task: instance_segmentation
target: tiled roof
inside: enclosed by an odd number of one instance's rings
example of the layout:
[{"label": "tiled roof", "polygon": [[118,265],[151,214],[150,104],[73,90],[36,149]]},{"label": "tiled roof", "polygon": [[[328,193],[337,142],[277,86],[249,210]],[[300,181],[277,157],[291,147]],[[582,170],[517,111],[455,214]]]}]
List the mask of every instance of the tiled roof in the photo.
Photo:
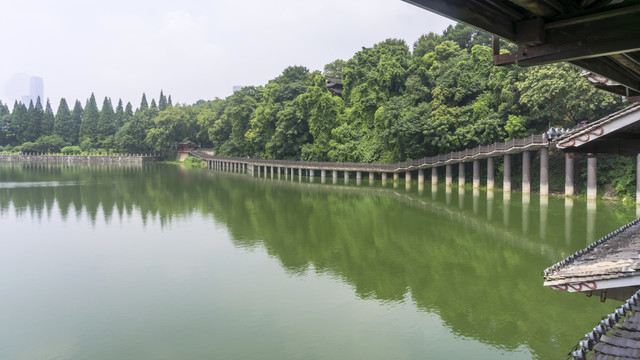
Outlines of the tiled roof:
[{"label": "tiled roof", "polygon": [[590,333],[585,334],[584,338],[579,342],[569,354],[575,359],[582,360],[587,358],[587,354],[592,351],[589,358],[591,360],[635,359],[640,358],[640,311],[640,291],[637,292],[622,305],[615,310],[612,314],[604,317]]},{"label": "tiled roof", "polygon": [[589,283],[594,281],[616,279],[640,275],[640,218],[611,233],[594,243],[545,270],[543,276],[545,281],[544,286],[561,286],[571,284]]},{"label": "tiled roof", "polygon": [[616,112],[610,114],[602,118],[584,125],[575,127],[565,134],[555,139],[555,143],[560,143],[564,140],[589,132],[598,127],[615,120],[629,113],[634,112],[640,110],[640,103],[634,103]]}]

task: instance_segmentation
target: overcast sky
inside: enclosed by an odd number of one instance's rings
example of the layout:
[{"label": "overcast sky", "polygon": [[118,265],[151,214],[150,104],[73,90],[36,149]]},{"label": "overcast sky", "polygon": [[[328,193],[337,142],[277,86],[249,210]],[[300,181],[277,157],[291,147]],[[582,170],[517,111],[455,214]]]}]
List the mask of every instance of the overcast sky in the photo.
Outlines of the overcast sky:
[{"label": "overcast sky", "polygon": [[26,94],[16,94],[15,87],[6,86],[30,75],[44,78],[44,93],[56,109],[61,97],[65,97],[72,107],[72,100],[79,99],[84,103],[93,91],[100,103],[105,96],[111,97],[115,105],[119,97],[137,107],[142,93],[156,100],[161,89],[176,102],[189,104],[201,99],[224,98],[231,94],[233,85],[262,85],[282,72],[287,66],[302,65],[311,70],[322,70],[325,64],[339,58],[346,60],[363,47],[369,47],[388,38],[403,38],[410,47],[421,34],[431,32],[441,33],[451,21],[399,0],[209,0],[155,1],[117,0],[98,2],[82,0],[0,0],[0,100],[13,106],[14,99]]}]

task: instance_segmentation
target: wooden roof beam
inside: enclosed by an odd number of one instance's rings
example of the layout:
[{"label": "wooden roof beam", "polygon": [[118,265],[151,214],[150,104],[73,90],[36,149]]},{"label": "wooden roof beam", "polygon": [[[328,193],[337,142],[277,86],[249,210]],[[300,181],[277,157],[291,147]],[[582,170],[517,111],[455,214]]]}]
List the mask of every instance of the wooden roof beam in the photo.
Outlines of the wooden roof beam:
[{"label": "wooden roof beam", "polygon": [[580,24],[552,30],[545,31],[545,41],[542,45],[528,47],[522,46],[515,52],[494,56],[494,65],[503,65],[516,63],[522,66],[528,66],[598,57],[629,52],[640,51],[640,23],[636,12],[627,15],[591,22],[587,24]]},{"label": "wooden roof beam", "polygon": [[509,0],[513,3],[521,7],[538,16],[547,17],[552,17],[558,15],[559,11],[552,6],[546,3],[546,1],[532,0]]},{"label": "wooden roof beam", "polygon": [[[503,9],[498,6],[484,6],[474,1],[462,0],[402,0],[408,3],[438,14],[453,20],[462,22],[481,29],[511,41],[515,41],[515,31],[513,17],[507,13],[510,9],[506,4]],[[497,4],[494,0],[493,4]]]}]

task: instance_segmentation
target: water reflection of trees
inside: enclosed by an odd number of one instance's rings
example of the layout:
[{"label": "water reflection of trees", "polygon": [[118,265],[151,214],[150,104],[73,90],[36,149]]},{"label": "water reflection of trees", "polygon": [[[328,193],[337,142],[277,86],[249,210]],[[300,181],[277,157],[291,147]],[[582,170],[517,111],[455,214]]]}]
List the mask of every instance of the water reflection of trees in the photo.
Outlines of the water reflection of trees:
[{"label": "water reflection of trees", "polygon": [[[226,225],[237,247],[263,247],[293,275],[311,270],[335,277],[351,285],[360,298],[395,302],[409,297],[421,309],[438,314],[454,333],[507,349],[514,349],[526,343],[539,358],[550,358],[567,351],[582,331],[588,330],[593,318],[582,314],[605,314],[614,304],[601,305],[584,297],[553,292],[541,286],[540,271],[550,264],[550,260],[574,249],[575,243],[565,239],[565,211],[561,201],[552,201],[544,213],[549,214],[549,219],[544,219],[547,229],[534,234],[524,231],[524,224],[535,230],[540,205],[498,201],[478,206],[476,198],[447,200],[443,193],[424,196],[392,189],[341,187],[314,185],[251,178],[245,175],[221,174],[208,171],[177,171],[174,166],[124,167],[77,167],[0,165],[0,183],[24,184],[38,178],[38,186],[0,186],[0,210],[41,217],[50,215],[56,206],[64,219],[74,214],[80,217],[84,211],[93,222],[101,211],[107,222],[115,218],[141,216],[143,220],[155,219],[164,224],[193,213],[203,213]],[[605,212],[598,220],[612,223],[627,221],[623,212]],[[506,224],[497,214],[516,212]],[[580,212],[573,208],[574,217],[571,221],[579,221]]]}]

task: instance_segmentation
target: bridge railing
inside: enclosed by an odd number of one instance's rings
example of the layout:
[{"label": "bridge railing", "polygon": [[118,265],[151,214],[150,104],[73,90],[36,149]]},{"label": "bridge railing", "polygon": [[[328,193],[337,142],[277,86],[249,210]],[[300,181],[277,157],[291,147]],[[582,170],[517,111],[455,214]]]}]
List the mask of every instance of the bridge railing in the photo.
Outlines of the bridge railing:
[{"label": "bridge railing", "polygon": [[479,157],[486,157],[543,147],[548,145],[548,141],[541,135],[532,135],[523,139],[514,139],[510,141],[479,146],[474,148],[437,155],[420,159],[392,164],[372,163],[353,163],[317,162],[286,160],[277,160],[259,159],[247,157],[224,157],[209,155],[208,151],[202,150],[191,150],[190,153],[195,156],[208,160],[230,161],[255,165],[260,165],[327,170],[360,171],[378,171],[397,172],[429,167],[451,163],[470,161]]}]

